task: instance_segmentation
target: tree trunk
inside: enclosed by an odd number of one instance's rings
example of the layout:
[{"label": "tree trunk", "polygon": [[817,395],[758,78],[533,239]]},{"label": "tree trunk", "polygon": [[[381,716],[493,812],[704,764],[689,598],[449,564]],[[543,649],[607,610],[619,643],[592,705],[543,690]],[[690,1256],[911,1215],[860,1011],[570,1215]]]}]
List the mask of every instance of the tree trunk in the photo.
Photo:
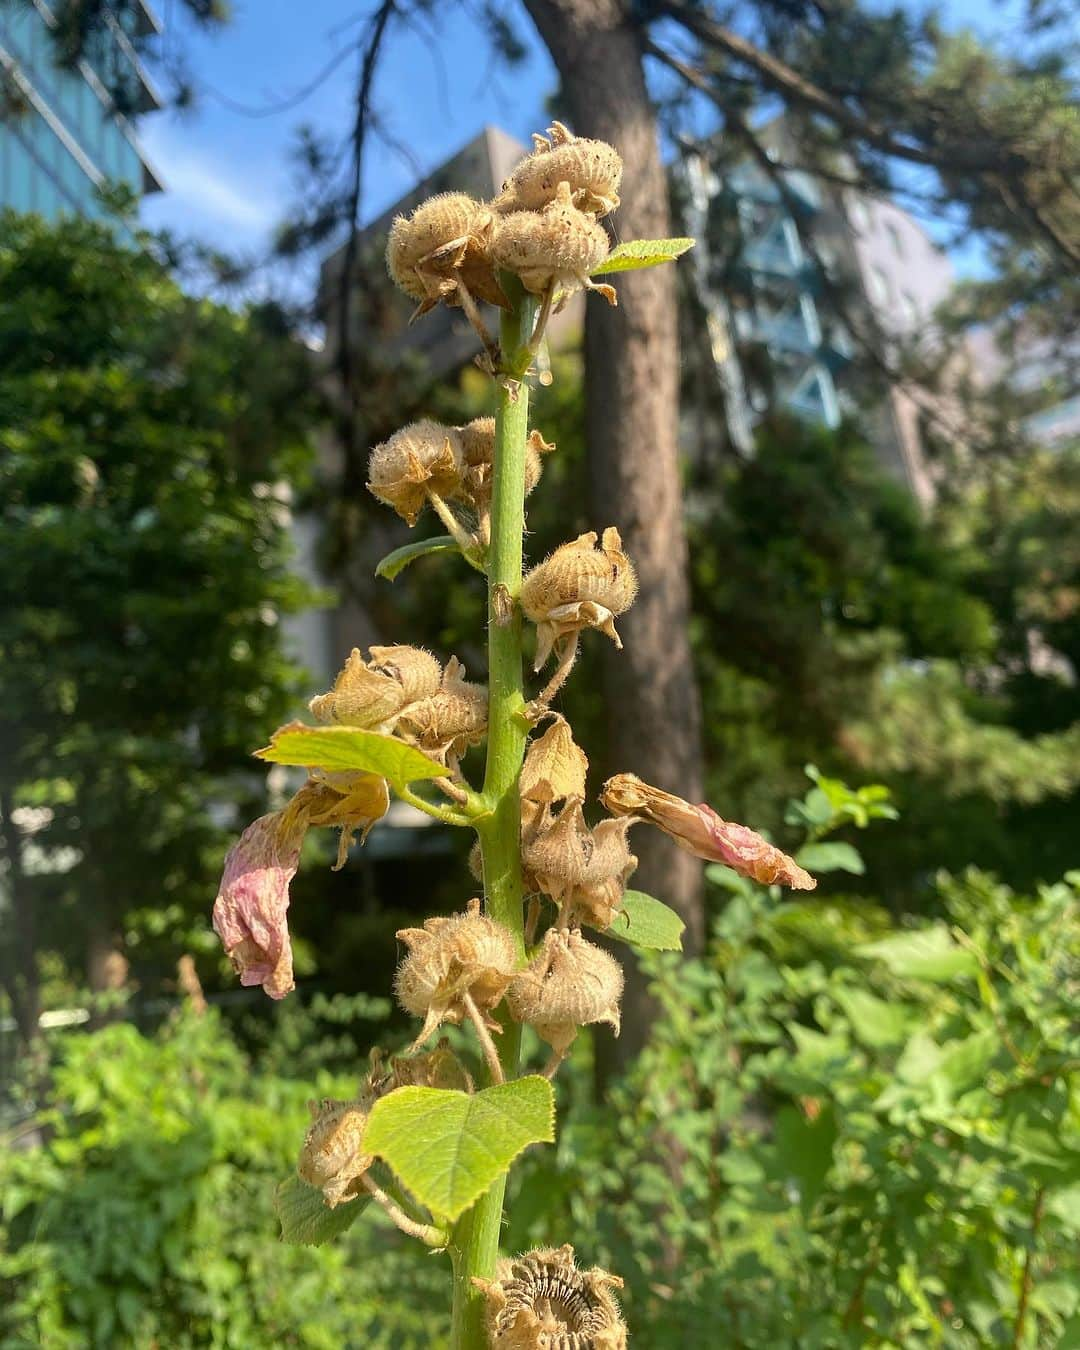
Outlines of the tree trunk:
[{"label": "tree trunk", "polygon": [[0,944],[0,971],[16,1025],[16,1034],[20,1052],[30,1059],[37,1058],[40,1038],[40,1002],[36,955],[36,911],[34,894],[27,884],[23,863],[22,835],[12,818],[13,796],[5,790],[0,793],[0,857],[4,859],[11,914],[6,940]]},{"label": "tree trunk", "polygon": [[[605,652],[604,689],[608,720],[608,770],[622,769],[696,802],[702,797],[701,714],[689,643],[687,561],[677,444],[679,367],[674,267],[665,266],[617,276],[618,309],[590,297],[586,325],[586,416],[591,508],[597,530],[615,523],[640,575],[640,593],[631,611],[618,622],[626,650]],[[612,222],[620,239],[665,237],[671,234],[666,177],[660,158],[655,115],[647,93],[637,35],[621,0],[524,0],[558,68],[576,132],[614,143],[625,163],[621,205]],[[632,838],[640,863],[631,883],[674,906],[687,923],[686,950],[700,951],[704,929],[701,865],[657,832],[640,827]],[[645,1040],[652,1011],[642,978],[629,968],[617,1062],[629,1061]]]}]

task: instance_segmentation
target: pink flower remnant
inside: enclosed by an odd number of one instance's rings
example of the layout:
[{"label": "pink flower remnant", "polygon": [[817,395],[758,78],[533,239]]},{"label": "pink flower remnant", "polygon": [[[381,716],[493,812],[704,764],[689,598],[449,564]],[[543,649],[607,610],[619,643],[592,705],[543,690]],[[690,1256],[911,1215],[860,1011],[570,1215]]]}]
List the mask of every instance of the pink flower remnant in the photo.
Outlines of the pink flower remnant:
[{"label": "pink flower remnant", "polygon": [[614,816],[635,815],[663,830],[688,852],[707,860],[719,862],[763,885],[780,884],[799,890],[810,890],[816,888],[817,881],[790,857],[748,827],[725,820],[707,804],[694,805],[648,784],[631,774],[620,774],[608,780],[601,795],[602,802]]}]

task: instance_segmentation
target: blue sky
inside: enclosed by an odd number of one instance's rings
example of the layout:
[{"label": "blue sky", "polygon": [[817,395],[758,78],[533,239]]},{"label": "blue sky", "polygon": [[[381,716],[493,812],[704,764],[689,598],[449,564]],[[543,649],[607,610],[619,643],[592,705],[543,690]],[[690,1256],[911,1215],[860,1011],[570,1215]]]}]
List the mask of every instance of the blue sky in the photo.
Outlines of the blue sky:
[{"label": "blue sky", "polygon": [[[139,132],[166,188],[145,201],[142,218],[149,227],[170,227],[232,250],[259,250],[296,197],[288,151],[302,123],[344,135],[350,123],[358,61],[354,54],[297,108],[270,116],[246,116],[228,101],[259,109],[291,97],[305,87],[343,44],[359,32],[358,20],[371,7],[358,0],[233,0],[233,21],[211,36],[194,30],[183,18],[180,0],[155,0],[170,42],[185,50],[197,90],[196,106],[185,112],[166,111],[144,117]],[[510,73],[489,68],[485,35],[461,2],[438,6],[438,29],[395,28],[377,79],[376,103],[388,129],[426,173],[491,122],[525,140],[544,123],[543,102],[556,83],[549,57],[524,16],[519,27],[531,50],[526,64]],[[416,167],[380,144],[371,145],[363,194],[363,216],[376,216],[414,183]],[[983,31],[999,31],[1008,11],[985,0],[948,0],[944,10],[951,25],[970,24]]]}]

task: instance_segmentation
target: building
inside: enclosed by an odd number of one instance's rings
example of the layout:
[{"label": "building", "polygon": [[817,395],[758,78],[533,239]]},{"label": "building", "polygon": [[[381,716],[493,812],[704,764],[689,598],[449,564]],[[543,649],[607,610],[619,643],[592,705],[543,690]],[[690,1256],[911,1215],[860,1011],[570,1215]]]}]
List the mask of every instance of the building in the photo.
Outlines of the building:
[{"label": "building", "polygon": [[[692,256],[696,286],[705,311],[715,366],[724,394],[729,439],[745,454],[752,450],[754,425],[771,410],[783,409],[832,427],[846,414],[859,411],[884,466],[925,502],[932,493],[919,434],[920,409],[910,393],[882,373],[875,378],[864,357],[870,348],[887,353],[914,341],[925,347],[933,340],[932,314],[953,286],[953,271],[945,254],[909,214],[888,199],[830,190],[809,174],[745,159],[714,168],[706,154],[694,154],[676,169],[685,202],[688,231],[700,240]],[[782,125],[774,124],[761,136],[771,158],[783,164],[787,152]]]},{"label": "building", "polygon": [[0,0],[0,206],[53,218],[64,212],[90,216],[104,214],[98,190],[119,184],[138,196],[161,187],[136,134],[135,123],[140,114],[159,108],[160,102],[138,52],[141,40],[161,30],[155,14],[143,0],[115,0],[104,9],[104,25],[91,36],[85,55],[69,66],[60,64],[53,35],[58,19],[46,0]]}]

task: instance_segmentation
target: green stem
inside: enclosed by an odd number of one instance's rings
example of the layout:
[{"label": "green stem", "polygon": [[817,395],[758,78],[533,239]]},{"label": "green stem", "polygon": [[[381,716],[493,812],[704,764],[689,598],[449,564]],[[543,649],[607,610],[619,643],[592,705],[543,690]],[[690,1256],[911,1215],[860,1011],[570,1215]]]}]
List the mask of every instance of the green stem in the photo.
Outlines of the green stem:
[{"label": "green stem", "polygon": [[[523,719],[522,620],[518,601],[522,578],[522,542],[524,526],[524,483],[529,391],[524,378],[531,360],[529,344],[536,318],[537,300],[525,294],[515,278],[500,278],[514,306],[502,316],[500,336],[502,354],[496,422],[488,577],[489,724],[483,797],[489,812],[475,821],[481,845],[487,913],[513,933],[521,961],[524,955],[518,780],[525,749],[527,725]],[[472,1283],[473,1277],[492,1279],[498,1254],[506,1176],[500,1177],[455,1227],[451,1250],[454,1273],[452,1350],[484,1350],[483,1297]],[[506,1029],[499,1039],[499,1054],[506,1079],[516,1076],[521,1028],[506,1018]]]},{"label": "green stem", "polygon": [[472,816],[479,813],[483,808],[474,800],[470,800],[463,804],[462,810],[432,802],[413,792],[408,786],[395,786],[395,792],[401,799],[420,811],[443,823],[458,826],[468,826],[473,823]]}]

